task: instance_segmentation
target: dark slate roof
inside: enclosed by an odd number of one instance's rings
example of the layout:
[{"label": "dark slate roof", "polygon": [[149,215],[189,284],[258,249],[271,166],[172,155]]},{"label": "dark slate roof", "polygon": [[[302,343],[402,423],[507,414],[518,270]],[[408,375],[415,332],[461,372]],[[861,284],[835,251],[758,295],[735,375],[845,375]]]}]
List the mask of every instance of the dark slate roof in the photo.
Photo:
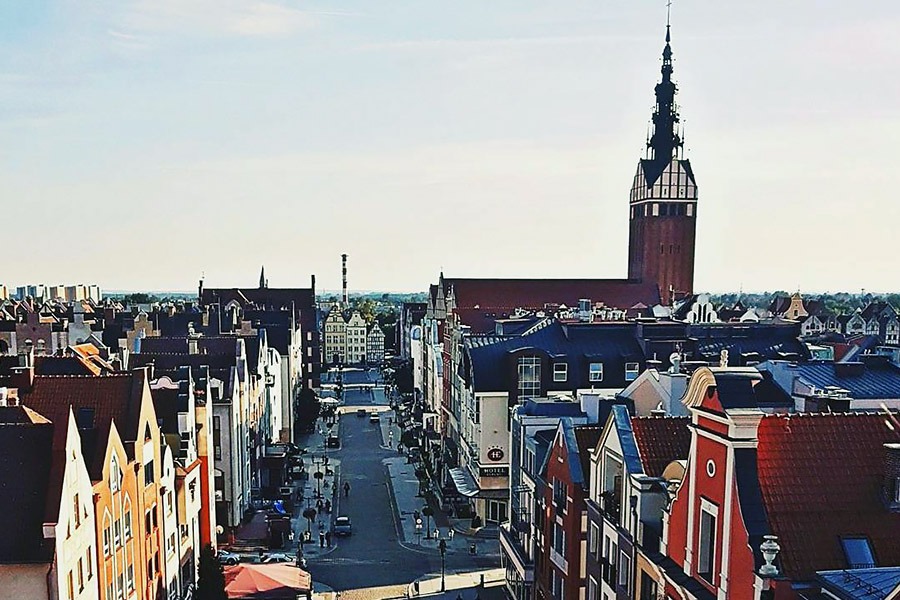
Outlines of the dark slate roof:
[{"label": "dark slate roof", "polygon": [[634,436],[630,414],[624,405],[614,405],[611,409],[611,414],[610,416],[617,431],[623,456],[623,459],[626,471],[630,474],[639,474],[643,472],[643,466],[641,462],[640,455]]},{"label": "dark slate roof", "polygon": [[160,372],[169,371],[174,371],[181,367],[190,366],[193,371],[205,366],[214,371],[226,371],[236,365],[236,356],[222,355],[214,355],[179,353],[175,354],[167,354],[143,353],[132,354],[129,359],[130,366],[135,368],[154,365],[154,376],[159,376]]},{"label": "dark slate roof", "polygon": [[644,474],[653,477],[660,477],[667,466],[675,460],[687,460],[689,452],[691,439],[690,424],[690,417],[654,416],[646,417],[631,417],[631,425],[634,439],[637,446]]},{"label": "dark slate roof", "polygon": [[[886,362],[882,364],[860,364],[854,368],[850,365],[844,367],[828,362],[811,362],[798,364],[796,368],[797,375],[804,381],[820,389],[830,386],[835,386],[848,390],[852,398],[859,399],[887,399],[900,398],[900,368]],[[842,370],[848,374],[843,376],[837,373]]]},{"label": "dark slate roof", "polygon": [[188,337],[184,336],[172,337],[174,336],[152,336],[141,339],[140,348],[140,353],[188,353],[189,349]]},{"label": "dark slate roof", "polygon": [[765,536],[771,533],[768,522],[768,518],[758,476],[757,455],[757,448],[736,448],[734,452],[735,460],[735,481],[737,489],[741,515],[749,537],[749,543],[755,559],[755,566],[758,570],[764,563],[759,547]]},{"label": "dark slate roof", "polygon": [[583,479],[582,484],[585,490],[589,489],[591,476],[590,459],[590,455],[598,443],[602,433],[602,427],[595,425],[583,425],[574,427],[574,433],[578,454],[578,460]]},{"label": "dark slate roof", "polygon": [[841,537],[863,535],[869,538],[876,561],[883,565],[900,565],[900,513],[889,512],[882,502],[881,491],[884,478],[885,443],[900,443],[900,434],[886,427],[884,414],[858,414],[812,413],[786,416],[763,416],[758,428],[757,475],[771,533],[777,535],[781,549],[779,559],[783,572],[794,581],[810,581],[817,571],[843,569],[848,567],[840,542]]},{"label": "dark slate roof", "polygon": [[900,567],[895,567],[870,568],[834,571],[824,571],[817,574],[817,578],[823,588],[827,590],[842,600],[883,600],[900,586]]},{"label": "dark slate roof", "polygon": [[799,360],[806,360],[810,357],[806,345],[799,340],[800,323],[771,323],[738,325],[734,324],[691,324],[689,334],[695,341],[697,357],[717,362],[721,351],[726,348],[729,352],[729,364],[740,366],[751,360],[760,361],[768,359],[791,358]]},{"label": "dark slate roof", "polygon": [[453,290],[456,303],[456,311],[462,323],[471,327],[474,333],[494,332],[494,320],[512,317],[516,308],[542,310],[547,306],[564,304],[569,307],[577,307],[579,299],[589,299],[593,302],[602,302],[608,306],[626,310],[639,303],[651,306],[661,303],[657,284],[624,279],[496,279],[444,278],[443,282],[446,290]]},{"label": "dark slate roof", "polygon": [[561,401],[543,401],[539,402],[529,398],[520,409],[518,414],[522,416],[561,416],[578,417],[585,416],[579,403],[575,402]]},{"label": "dark slate roof", "polygon": [[[509,362],[512,354],[522,350],[531,350],[544,355],[553,362],[565,362],[568,366],[568,376],[566,382],[554,382],[551,376],[542,378],[542,388],[547,391],[564,391],[601,386],[610,388],[625,387],[624,364],[628,362],[637,362],[643,367],[644,356],[634,331],[634,325],[619,323],[565,324],[555,322],[528,335],[509,338],[500,338],[494,343],[486,344],[476,336],[464,339],[471,359],[474,373],[474,390],[479,391],[503,391],[515,387],[515,383],[508,380],[511,373],[515,371]],[[604,379],[599,384],[590,382],[588,365],[592,362],[604,362]]]}]

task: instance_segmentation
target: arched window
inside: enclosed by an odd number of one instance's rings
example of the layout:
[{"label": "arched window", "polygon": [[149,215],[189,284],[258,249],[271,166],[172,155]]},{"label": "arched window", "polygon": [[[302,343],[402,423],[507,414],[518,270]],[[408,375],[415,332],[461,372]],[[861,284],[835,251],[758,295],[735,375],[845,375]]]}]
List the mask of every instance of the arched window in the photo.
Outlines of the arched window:
[{"label": "arched window", "polygon": [[111,460],[110,471],[110,488],[113,493],[120,491],[121,473],[116,456],[114,454]]},{"label": "arched window", "polygon": [[123,507],[124,517],[123,515],[124,523],[124,536],[126,541],[132,538],[132,510],[129,496],[126,494]]},{"label": "arched window", "polygon": [[102,521],[103,531],[102,536],[103,552],[104,556],[110,556],[111,552],[111,517],[109,511],[105,509]]}]

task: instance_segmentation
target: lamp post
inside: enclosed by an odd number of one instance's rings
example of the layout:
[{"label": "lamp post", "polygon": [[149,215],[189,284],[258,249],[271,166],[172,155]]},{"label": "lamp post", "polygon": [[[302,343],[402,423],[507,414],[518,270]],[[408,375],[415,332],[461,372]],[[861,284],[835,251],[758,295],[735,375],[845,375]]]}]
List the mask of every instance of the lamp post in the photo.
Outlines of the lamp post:
[{"label": "lamp post", "polygon": [[421,545],[421,535],[422,527],[423,527],[421,518],[417,518],[415,522],[415,528],[417,537],[417,541],[418,545]]},{"label": "lamp post", "polygon": [[446,544],[446,540],[442,538],[439,543],[439,547],[441,559],[441,592],[445,592],[445,562]]}]

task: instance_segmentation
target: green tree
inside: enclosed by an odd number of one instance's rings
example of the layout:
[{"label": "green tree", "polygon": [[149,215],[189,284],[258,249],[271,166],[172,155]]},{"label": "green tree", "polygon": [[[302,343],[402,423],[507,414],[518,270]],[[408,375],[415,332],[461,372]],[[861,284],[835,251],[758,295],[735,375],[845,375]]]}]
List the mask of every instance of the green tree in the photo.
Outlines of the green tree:
[{"label": "green tree", "polygon": [[362,317],[370,324],[374,321],[376,312],[376,305],[372,300],[367,298],[358,305],[358,309]]},{"label": "green tree", "polygon": [[211,545],[207,545],[201,549],[199,557],[198,578],[197,589],[195,598],[198,600],[227,600],[227,595],[225,589],[225,580],[223,568],[219,562]]}]

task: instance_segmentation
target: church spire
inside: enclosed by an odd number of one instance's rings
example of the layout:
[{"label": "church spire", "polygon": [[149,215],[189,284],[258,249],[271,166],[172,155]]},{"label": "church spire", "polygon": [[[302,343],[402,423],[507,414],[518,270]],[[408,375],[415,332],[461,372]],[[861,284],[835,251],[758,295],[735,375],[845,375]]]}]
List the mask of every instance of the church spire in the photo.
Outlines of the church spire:
[{"label": "church spire", "polygon": [[[661,71],[662,77],[660,82],[655,86],[656,104],[652,118],[653,132],[647,144],[649,158],[662,164],[666,164],[676,157],[682,146],[683,142],[678,132],[678,126],[680,119],[675,98],[677,91],[677,86],[672,80],[673,67],[671,43],[671,30],[668,11],[667,18],[665,44],[662,55],[663,59]],[[671,1],[667,8],[670,9]]]},{"label": "church spire", "polygon": [[265,276],[265,273],[264,264],[261,268],[261,270],[259,282],[259,287],[260,289],[267,288],[268,284],[267,280]]}]

